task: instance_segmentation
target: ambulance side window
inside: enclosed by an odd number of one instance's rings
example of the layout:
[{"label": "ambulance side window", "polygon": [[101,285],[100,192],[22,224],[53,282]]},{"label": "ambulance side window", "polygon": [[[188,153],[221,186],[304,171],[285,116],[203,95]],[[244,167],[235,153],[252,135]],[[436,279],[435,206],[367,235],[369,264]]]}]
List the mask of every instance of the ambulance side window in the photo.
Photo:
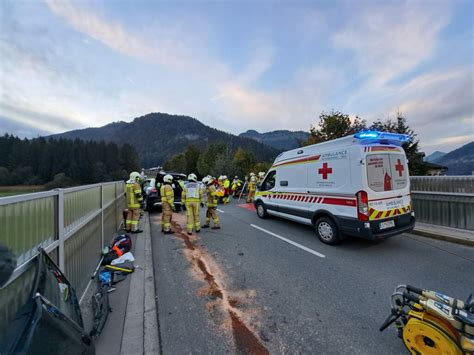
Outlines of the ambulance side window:
[{"label": "ambulance side window", "polygon": [[276,177],[276,171],[271,171],[267,176],[265,180],[262,184],[261,189],[262,191],[266,191],[270,190],[275,187]]}]

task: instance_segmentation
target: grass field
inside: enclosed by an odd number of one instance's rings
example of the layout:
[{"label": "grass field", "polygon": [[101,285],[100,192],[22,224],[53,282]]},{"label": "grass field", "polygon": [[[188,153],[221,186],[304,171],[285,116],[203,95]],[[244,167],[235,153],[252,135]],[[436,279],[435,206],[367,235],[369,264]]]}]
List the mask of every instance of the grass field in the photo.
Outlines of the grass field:
[{"label": "grass field", "polygon": [[0,186],[0,197],[4,197],[22,194],[37,192],[42,191],[44,190],[44,186],[38,185],[20,185],[16,186]]}]

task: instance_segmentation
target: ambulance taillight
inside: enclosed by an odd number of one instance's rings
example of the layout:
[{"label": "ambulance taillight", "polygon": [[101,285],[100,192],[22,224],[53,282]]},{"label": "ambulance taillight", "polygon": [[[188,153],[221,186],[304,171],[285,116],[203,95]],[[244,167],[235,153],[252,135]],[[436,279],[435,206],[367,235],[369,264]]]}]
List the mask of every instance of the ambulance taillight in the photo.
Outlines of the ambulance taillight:
[{"label": "ambulance taillight", "polygon": [[368,221],[369,219],[368,193],[362,190],[356,193],[357,203],[358,219],[362,221]]}]

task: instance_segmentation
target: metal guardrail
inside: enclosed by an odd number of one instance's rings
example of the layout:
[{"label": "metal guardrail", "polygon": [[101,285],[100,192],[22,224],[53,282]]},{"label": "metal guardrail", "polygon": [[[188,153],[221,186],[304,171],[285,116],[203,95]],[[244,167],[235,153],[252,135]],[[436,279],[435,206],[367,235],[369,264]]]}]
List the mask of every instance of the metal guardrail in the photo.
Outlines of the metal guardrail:
[{"label": "metal guardrail", "polygon": [[431,176],[421,177],[417,176],[410,179],[413,208],[415,212],[417,221],[425,223],[468,230],[474,230],[474,176]]},{"label": "metal guardrail", "polygon": [[419,191],[442,192],[465,193],[474,193],[474,176],[411,176],[410,181],[412,191]]},{"label": "metal guardrail", "polygon": [[32,266],[39,246],[44,248],[66,275],[80,297],[85,290],[100,257],[102,248],[109,243],[123,219],[122,212],[125,206],[124,193],[124,182],[115,182],[96,184],[29,194],[0,198],[0,242],[10,248],[17,258],[17,266],[9,281],[0,291],[0,332],[12,320],[19,308],[25,303],[30,292],[34,274]]}]

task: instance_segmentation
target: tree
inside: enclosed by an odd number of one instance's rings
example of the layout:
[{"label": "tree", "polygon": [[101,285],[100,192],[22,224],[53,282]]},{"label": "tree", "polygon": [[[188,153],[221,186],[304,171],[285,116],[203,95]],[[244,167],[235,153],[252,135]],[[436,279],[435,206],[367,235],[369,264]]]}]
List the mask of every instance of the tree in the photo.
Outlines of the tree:
[{"label": "tree", "polygon": [[188,145],[184,153],[185,161],[186,162],[185,169],[185,173],[188,174],[193,173],[197,174],[198,170],[197,166],[198,162],[201,152],[196,146],[192,145]]},{"label": "tree", "polygon": [[175,155],[171,158],[171,159],[164,163],[163,169],[164,167],[165,171],[172,171],[176,172],[185,173],[187,174],[186,167],[187,163],[186,158],[184,153],[180,153]]},{"label": "tree", "polygon": [[0,185],[9,185],[11,180],[10,177],[10,173],[8,169],[6,167],[0,166]]},{"label": "tree", "polygon": [[417,135],[408,125],[406,119],[401,112],[397,112],[397,117],[395,121],[389,119],[385,121],[377,120],[370,126],[370,129],[395,133],[406,134],[410,136],[410,141],[402,145],[405,151],[407,157],[410,175],[425,175],[427,172],[427,167],[423,162],[423,153],[419,151],[419,140],[417,139]]},{"label": "tree", "polygon": [[266,162],[260,162],[255,165],[252,170],[253,170],[254,173],[258,174],[258,172],[267,172],[273,164]]},{"label": "tree", "polygon": [[86,183],[93,183],[127,178],[130,171],[139,170],[138,156],[134,148],[126,143],[119,149],[115,143],[110,143],[76,140],[38,138],[30,140],[26,139],[22,140],[13,136],[5,135],[0,137],[0,184],[43,184],[54,180],[56,175],[63,185]]},{"label": "tree", "polygon": [[318,127],[312,126],[310,130],[311,136],[305,144],[306,145],[314,144],[343,137],[349,135],[354,134],[366,128],[366,122],[357,116],[352,122],[349,115],[334,110],[328,113],[323,111],[319,117]]},{"label": "tree", "polygon": [[133,171],[138,171],[139,169],[139,159],[137,154],[135,150],[130,144],[126,143],[121,147],[120,152],[120,156],[123,166],[124,169],[129,173]]},{"label": "tree", "polygon": [[240,147],[239,147],[234,154],[233,160],[233,164],[235,168],[236,172],[236,174],[242,177],[249,173],[252,168],[255,164],[255,158],[252,152],[251,151],[247,151]]},{"label": "tree", "polygon": [[232,161],[232,155],[230,149],[231,148],[227,148],[225,152],[219,154],[216,159],[213,166],[210,171],[210,174],[214,176],[226,175],[231,176],[236,174],[236,170],[234,165]]},{"label": "tree", "polygon": [[219,142],[221,143],[217,143],[209,145],[206,150],[200,154],[197,165],[197,169],[200,176],[205,176],[211,173],[214,167],[215,163],[217,159],[220,154],[224,154],[227,148],[225,143]]}]

